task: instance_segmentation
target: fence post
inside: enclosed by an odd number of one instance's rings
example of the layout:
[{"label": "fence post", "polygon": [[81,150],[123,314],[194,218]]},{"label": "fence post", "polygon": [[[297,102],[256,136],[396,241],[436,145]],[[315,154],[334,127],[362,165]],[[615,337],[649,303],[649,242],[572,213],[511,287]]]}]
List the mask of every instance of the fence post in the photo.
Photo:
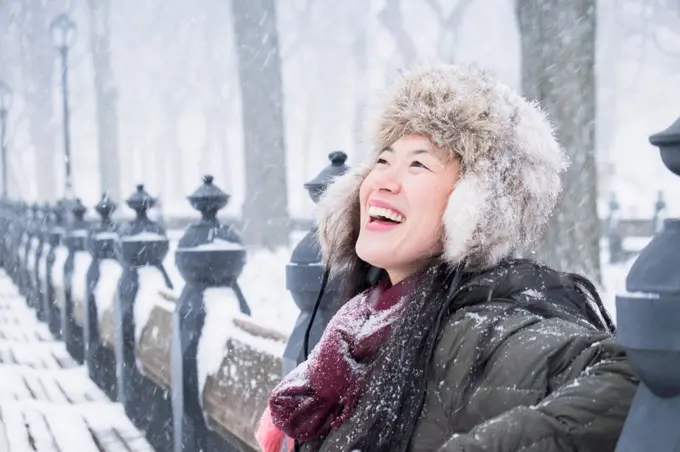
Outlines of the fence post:
[{"label": "fence post", "polygon": [[53,226],[54,218],[51,205],[48,202],[43,207],[44,219],[41,231],[41,245],[38,249],[36,260],[36,268],[35,272],[36,276],[36,296],[34,301],[37,312],[38,319],[47,323],[48,319],[48,313],[46,309],[46,305],[44,301],[47,295],[46,267],[47,259],[51,246],[50,239],[51,230]]},{"label": "fence post", "polygon": [[115,310],[116,334],[116,344],[115,348],[118,401],[124,406],[127,415],[138,427],[147,425],[149,421],[150,411],[148,406],[144,406],[143,390],[145,381],[136,366],[135,349],[135,329],[134,306],[139,287],[139,269],[143,267],[154,267],[160,271],[168,287],[172,286],[163,267],[163,260],[169,249],[169,242],[162,227],[147,217],[147,211],[154,203],[154,199],[144,190],[144,186],[140,184],[135,192],[125,203],[136,212],[136,217],[133,221],[123,226],[120,231],[120,238],[116,246],[116,254],[124,269],[118,284]]},{"label": "fence post", "polygon": [[250,310],[237,284],[237,279],[246,263],[246,253],[240,237],[233,228],[227,225],[220,225],[216,218],[216,213],[228,203],[229,196],[213,184],[213,176],[203,176],[204,183],[188,199],[194,209],[201,213],[200,221],[190,226],[180,241],[175,256],[176,264],[186,284],[173,312],[172,323],[173,335],[171,357],[171,372],[174,452],[192,452],[205,451],[207,447],[207,432],[199,398],[200,393],[197,368],[197,349],[206,314],[204,300],[207,290],[220,290],[219,296],[225,296],[224,302],[238,304],[240,311],[250,316]]},{"label": "fence post", "polygon": [[14,280],[13,269],[15,262],[14,254],[15,248],[16,227],[15,225],[18,208],[18,203],[14,201],[9,200],[7,201],[6,216],[6,228],[7,233],[3,237],[3,243],[7,254],[5,258],[4,267],[7,273],[12,280]]},{"label": "fence post", "polygon": [[4,197],[3,196],[0,200],[0,265],[7,273],[7,266],[9,262],[9,252],[8,242],[11,211],[11,201]]},{"label": "fence post", "polygon": [[12,257],[11,276],[14,283],[20,288],[21,284],[21,272],[23,255],[22,254],[27,236],[26,232],[28,219],[27,206],[24,202],[18,201],[15,206],[15,214],[12,223]]},{"label": "fence post", "polygon": [[64,264],[64,268],[63,272],[64,278],[64,305],[61,312],[62,316],[62,328],[64,341],[68,352],[73,357],[75,361],[81,364],[84,362],[84,352],[83,333],[82,329],[76,322],[74,310],[74,303],[72,293],[74,265],[75,253],[84,251],[87,234],[87,223],[83,220],[87,209],[82,203],[80,199],[76,199],[68,202],[68,207],[72,216],[72,220],[67,231],[64,239],[64,243],[68,250],[68,254]]},{"label": "fence post", "polygon": [[85,359],[90,377],[111,399],[115,400],[117,396],[116,385],[116,363],[114,353],[101,342],[99,331],[99,315],[95,295],[95,291],[101,275],[101,265],[104,260],[115,261],[115,244],[118,237],[115,224],[110,218],[117,205],[105,193],[95,208],[101,219],[100,223],[92,227],[88,239],[88,249],[92,256],[92,260],[87,272],[84,330],[83,334],[85,353]]},{"label": "fence post", "polygon": [[[286,267],[286,283],[294,301],[300,310],[300,314],[284,351],[282,367],[285,376],[304,360],[304,340],[305,332],[311,320],[315,302],[319,293],[323,272],[321,260],[320,246],[317,240],[316,227],[313,227],[294,249],[289,263]],[[330,165],[325,168],[312,180],[304,185],[314,203],[317,203],[321,195],[333,179],[345,173],[349,168],[345,163],[348,155],[341,151],[337,151],[329,154]],[[334,313],[336,308],[332,302],[337,294],[338,286],[337,281],[330,281],[311,329],[309,343],[310,350],[319,340],[328,322]]]},{"label": "fence post", "polygon": [[56,338],[61,339],[62,335],[62,326],[60,309],[57,303],[56,295],[52,277],[56,258],[56,250],[61,244],[65,231],[63,223],[64,219],[62,207],[63,202],[59,201],[51,208],[51,214],[53,219],[49,237],[49,247],[46,259],[46,270],[45,274],[46,282],[45,294],[43,301],[47,315],[47,320],[50,331]]},{"label": "fence post", "polygon": [[[626,280],[626,294],[616,298],[617,320],[617,342],[626,350],[629,362],[640,379],[640,383],[629,412],[616,448],[616,452],[651,451],[668,452],[680,450],[680,346],[680,273],[680,218],[665,219],[663,228],[642,251],[631,268]],[[650,143],[659,147],[663,163],[673,173],[680,176],[680,118],[664,131],[650,137]]]},{"label": "fence post", "polygon": [[49,205],[37,205],[35,210],[36,214],[35,223],[35,247],[30,259],[30,263],[27,267],[31,282],[30,292],[28,298],[28,305],[39,313],[39,309],[41,297],[41,286],[39,276],[39,265],[45,243],[47,239],[46,232],[46,227],[47,216]]},{"label": "fence post", "polygon": [[36,228],[35,228],[37,213],[37,204],[33,204],[26,210],[27,216],[25,238],[21,252],[22,253],[21,272],[19,290],[22,295],[26,297],[30,296],[31,284],[29,269],[29,257],[31,253],[33,245],[33,240],[36,234]]}]

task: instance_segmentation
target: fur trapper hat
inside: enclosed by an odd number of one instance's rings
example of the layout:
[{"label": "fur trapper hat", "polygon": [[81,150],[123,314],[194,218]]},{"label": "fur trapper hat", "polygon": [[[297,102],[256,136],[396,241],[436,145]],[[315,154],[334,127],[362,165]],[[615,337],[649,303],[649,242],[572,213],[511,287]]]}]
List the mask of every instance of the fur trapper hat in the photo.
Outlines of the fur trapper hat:
[{"label": "fur trapper hat", "polygon": [[404,135],[413,134],[425,136],[443,151],[461,157],[461,176],[449,199],[444,215],[443,259],[452,266],[464,262],[467,270],[479,270],[493,266],[503,259],[524,250],[539,237],[556,204],[561,188],[560,174],[567,166],[565,155],[556,141],[549,121],[538,105],[524,99],[506,85],[482,70],[451,65],[435,65],[402,74],[378,112],[373,137],[373,151],[367,161],[354,167],[328,187],[319,204],[318,232],[325,263],[335,272],[358,259],[355,248],[360,226],[359,188],[364,179],[372,168],[379,153]]}]

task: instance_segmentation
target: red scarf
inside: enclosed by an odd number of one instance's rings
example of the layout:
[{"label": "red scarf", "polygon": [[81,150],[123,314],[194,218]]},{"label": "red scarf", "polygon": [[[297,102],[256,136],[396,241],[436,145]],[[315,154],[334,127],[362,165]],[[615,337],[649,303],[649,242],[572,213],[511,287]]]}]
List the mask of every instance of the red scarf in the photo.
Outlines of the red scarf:
[{"label": "red scarf", "polygon": [[[398,317],[404,305],[403,300],[418,278],[411,277],[391,287],[386,279],[375,287],[355,297],[342,307],[329,323],[319,343],[314,349],[308,359],[282,380],[272,393],[269,400],[269,409],[265,412],[257,437],[265,452],[279,452],[281,444],[278,439],[271,444],[273,437],[283,439],[281,432],[297,440],[306,441],[322,437],[342,424],[350,415],[363,389],[369,365],[373,361],[380,346],[384,344],[389,334],[391,326]],[[272,431],[274,425],[280,432]]]}]

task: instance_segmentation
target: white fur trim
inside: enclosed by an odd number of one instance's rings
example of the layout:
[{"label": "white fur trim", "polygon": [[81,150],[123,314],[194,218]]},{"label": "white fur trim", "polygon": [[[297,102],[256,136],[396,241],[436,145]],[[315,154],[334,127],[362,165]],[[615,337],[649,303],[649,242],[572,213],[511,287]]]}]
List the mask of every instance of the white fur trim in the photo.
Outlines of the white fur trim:
[{"label": "white fur trim", "polygon": [[[553,210],[561,189],[560,173],[566,169],[566,159],[554,136],[548,119],[538,106],[525,100],[508,87],[482,70],[448,65],[437,65],[404,74],[396,84],[377,118],[374,145],[376,153],[406,134],[422,134],[444,151],[462,158],[463,173],[449,200],[443,217],[444,233],[444,259],[453,266],[464,261],[469,268],[480,269],[495,265],[502,259],[522,250],[540,237],[542,230]],[[358,259],[355,248],[359,225],[359,187],[374,163],[374,154],[364,164],[351,170],[329,187],[319,203],[319,236],[326,263],[336,270]]]}]

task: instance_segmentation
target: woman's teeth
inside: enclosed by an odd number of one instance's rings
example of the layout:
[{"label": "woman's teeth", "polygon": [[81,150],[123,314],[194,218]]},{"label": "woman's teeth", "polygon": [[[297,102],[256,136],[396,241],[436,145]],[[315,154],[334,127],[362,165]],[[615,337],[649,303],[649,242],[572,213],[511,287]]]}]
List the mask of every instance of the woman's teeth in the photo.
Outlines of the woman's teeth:
[{"label": "woman's teeth", "polygon": [[405,220],[404,216],[392,210],[384,208],[373,206],[368,206],[368,213],[371,218],[381,219],[385,219],[399,223],[403,223]]}]

